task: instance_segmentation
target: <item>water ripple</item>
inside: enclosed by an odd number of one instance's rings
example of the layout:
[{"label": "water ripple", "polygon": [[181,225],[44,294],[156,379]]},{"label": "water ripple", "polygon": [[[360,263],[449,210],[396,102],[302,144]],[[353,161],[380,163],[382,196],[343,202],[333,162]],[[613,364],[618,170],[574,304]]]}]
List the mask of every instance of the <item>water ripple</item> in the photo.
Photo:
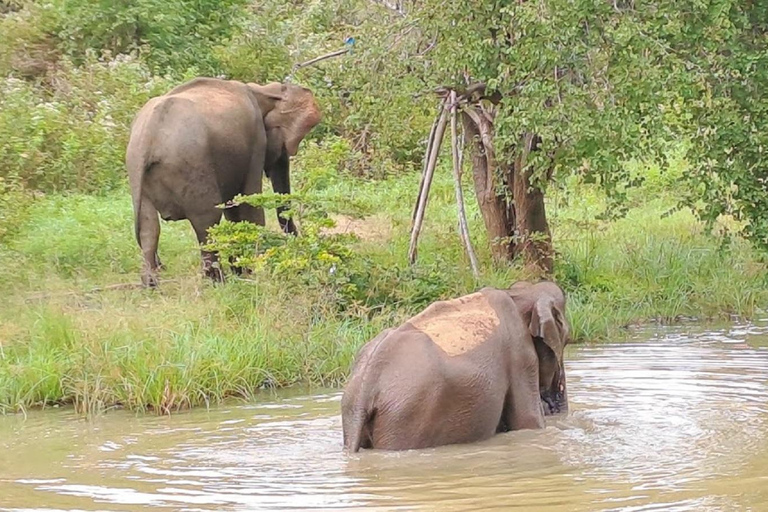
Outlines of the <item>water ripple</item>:
[{"label": "water ripple", "polygon": [[342,453],[338,390],[296,397],[296,391],[267,396],[259,403],[194,411],[169,418],[139,417],[115,412],[86,425],[69,412],[33,414],[26,423],[13,418],[0,419],[0,510],[132,510],[162,508],[192,510],[431,510],[656,511],[768,510],[768,328],[760,325],[741,325],[729,328],[699,332],[683,327],[643,332],[644,341],[569,348],[567,370],[572,413],[566,418],[551,418],[546,430],[506,433],[483,443],[401,453],[371,452],[350,455]]}]

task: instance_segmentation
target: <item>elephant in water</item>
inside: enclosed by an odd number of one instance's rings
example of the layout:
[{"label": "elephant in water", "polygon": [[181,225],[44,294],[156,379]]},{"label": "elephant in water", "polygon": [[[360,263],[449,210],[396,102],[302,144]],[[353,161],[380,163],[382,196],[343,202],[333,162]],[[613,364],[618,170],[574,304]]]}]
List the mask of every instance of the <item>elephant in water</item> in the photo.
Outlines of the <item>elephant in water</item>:
[{"label": "elephant in water", "polygon": [[488,288],[454,300],[436,302],[397,328],[385,330],[361,348],[341,400],[344,446],[352,452],[364,448],[403,450],[484,440],[500,432],[544,427],[544,415],[567,410],[567,395],[562,353],[569,339],[570,330],[565,315],[565,295],[556,284],[549,282],[532,283],[520,282],[505,290]]},{"label": "elephant in water", "polygon": [[[139,112],[133,122],[126,154],[126,163],[133,201],[136,239],[143,253],[142,283],[155,287],[160,263],[157,252],[160,230],[158,214],[165,220],[189,219],[201,245],[207,240],[207,230],[220,221],[223,211],[216,206],[230,200],[238,194],[262,193],[262,174],[269,176],[275,193],[290,193],[289,157],[295,155],[300,142],[321,119],[321,114],[311,91],[295,85],[275,83],[265,85],[207,78],[198,78],[179,86],[162,96],[151,99]],[[231,221],[247,221],[265,225],[263,208],[241,205],[224,210],[224,216]],[[203,268],[206,275],[220,281],[222,277],[215,254],[202,250]],[[278,211],[278,221],[285,232],[295,233],[293,222],[282,217]]]}]

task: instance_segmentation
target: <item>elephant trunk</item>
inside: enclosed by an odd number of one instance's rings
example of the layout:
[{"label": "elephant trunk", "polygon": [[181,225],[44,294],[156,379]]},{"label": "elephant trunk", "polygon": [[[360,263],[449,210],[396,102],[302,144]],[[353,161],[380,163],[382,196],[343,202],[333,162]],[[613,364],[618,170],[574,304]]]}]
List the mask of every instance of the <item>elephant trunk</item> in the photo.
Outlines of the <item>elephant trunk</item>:
[{"label": "elephant trunk", "polygon": [[567,413],[569,409],[568,396],[567,389],[566,376],[564,366],[561,362],[560,373],[560,377],[558,387],[559,408],[561,413]]},{"label": "elephant trunk", "polygon": [[540,385],[540,393],[546,415],[550,415],[568,412],[568,402],[566,378],[564,369],[562,362],[550,381],[545,385]]}]

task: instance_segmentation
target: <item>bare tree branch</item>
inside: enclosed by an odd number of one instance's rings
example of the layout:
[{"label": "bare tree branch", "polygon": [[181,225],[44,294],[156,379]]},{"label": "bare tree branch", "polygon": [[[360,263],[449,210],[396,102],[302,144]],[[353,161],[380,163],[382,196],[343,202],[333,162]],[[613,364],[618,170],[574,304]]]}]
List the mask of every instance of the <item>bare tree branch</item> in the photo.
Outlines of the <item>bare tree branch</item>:
[{"label": "bare tree branch", "polygon": [[431,145],[431,150],[429,155],[427,155],[427,164],[425,168],[425,173],[422,186],[419,195],[416,210],[416,215],[413,224],[411,234],[409,252],[409,261],[412,265],[416,261],[418,240],[424,218],[429,192],[433,177],[443,137],[448,119],[447,98],[441,104],[439,121],[435,127],[434,140]]},{"label": "bare tree branch", "polygon": [[470,263],[474,277],[479,279],[478,261],[471,243],[464,203],[463,193],[461,181],[462,167],[462,161],[459,144],[459,140],[457,126],[457,96],[455,91],[451,91],[450,96],[450,104],[452,148],[453,171],[454,177],[455,193],[458,211],[460,236],[464,244]]},{"label": "bare tree branch", "polygon": [[433,122],[427,141],[427,145],[425,153],[424,164],[421,177],[417,199],[412,214],[412,225],[415,221],[420,203],[419,198],[421,197],[426,178],[433,146],[435,141],[435,134],[439,123],[441,119],[441,115],[438,115]]},{"label": "bare tree branch", "polygon": [[309,60],[302,63],[295,64],[293,68],[294,71],[301,68],[313,65],[319,62],[348,53],[350,49],[348,47],[343,49],[328,53],[314,58]]}]

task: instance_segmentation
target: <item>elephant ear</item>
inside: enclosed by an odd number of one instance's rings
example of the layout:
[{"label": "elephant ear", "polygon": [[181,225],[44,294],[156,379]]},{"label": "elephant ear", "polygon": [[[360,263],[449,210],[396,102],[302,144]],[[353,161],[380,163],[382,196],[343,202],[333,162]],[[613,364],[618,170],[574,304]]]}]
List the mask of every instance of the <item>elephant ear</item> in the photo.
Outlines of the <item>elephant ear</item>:
[{"label": "elephant ear", "polygon": [[264,95],[272,101],[270,107],[264,109],[264,120],[267,131],[279,129],[285,149],[290,157],[297,153],[299,144],[311,129],[321,121],[321,114],[313,95],[309,90],[299,86],[276,83],[271,83],[266,85],[254,87],[257,92]]},{"label": "elephant ear", "polygon": [[552,350],[556,357],[559,366],[562,364],[562,357],[567,337],[566,326],[563,312],[557,306],[554,299],[550,297],[542,297],[537,300],[531,312],[531,317],[529,329],[532,336],[541,338],[548,347]]}]

